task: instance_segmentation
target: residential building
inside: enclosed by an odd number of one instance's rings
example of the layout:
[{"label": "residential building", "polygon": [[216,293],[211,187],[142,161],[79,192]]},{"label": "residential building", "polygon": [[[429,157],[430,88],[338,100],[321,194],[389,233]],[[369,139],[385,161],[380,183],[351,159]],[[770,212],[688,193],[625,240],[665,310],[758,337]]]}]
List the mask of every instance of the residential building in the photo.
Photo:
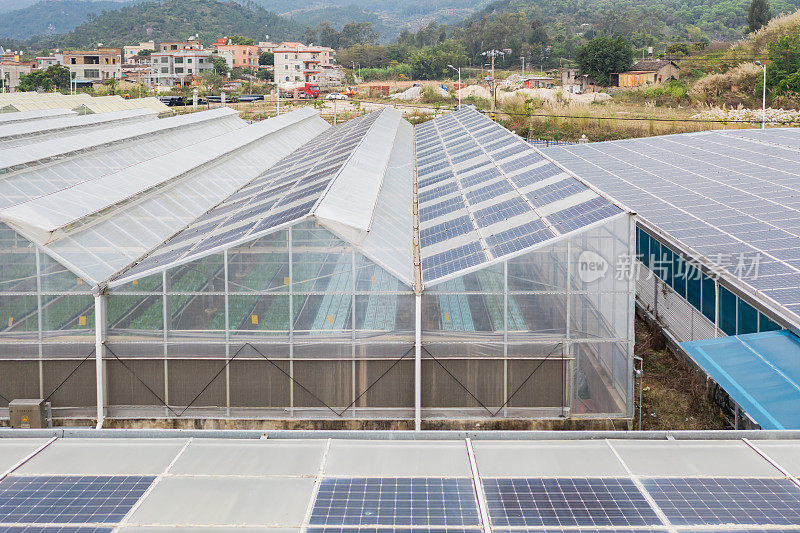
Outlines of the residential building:
[{"label": "residential building", "polygon": [[636,87],[644,85],[660,83],[675,79],[679,79],[680,73],[680,67],[672,61],[666,60],[643,60],[635,63],[629,71],[611,74],[611,84],[615,86],[624,87]]},{"label": "residential building", "polygon": [[273,53],[275,49],[280,45],[269,41],[258,42],[258,48],[260,53],[266,52]]},{"label": "residential building", "polygon": [[232,44],[224,38],[220,38],[212,46],[213,50],[220,54],[224,54],[226,52],[230,53],[231,59],[231,68],[250,68],[254,69],[258,68],[258,62],[260,54],[259,45],[238,45]]},{"label": "residential building", "polygon": [[173,41],[160,43],[160,48],[159,52],[165,53],[189,50],[201,50],[204,48],[196,36],[190,38],[186,41]]},{"label": "residential building", "polygon": [[34,62],[18,62],[2,61],[0,64],[0,89],[3,92],[11,92],[15,91],[19,84],[21,75],[30,73],[34,66]]},{"label": "residential building", "polygon": [[0,47],[0,61],[9,62],[20,62],[22,52],[4,49],[1,45]]},{"label": "residential building", "polygon": [[138,56],[143,50],[152,50],[153,52],[157,51],[154,41],[153,40],[145,42],[141,42],[137,45],[129,45],[123,47],[123,61],[125,64],[129,64],[134,56]]},{"label": "residential building", "polygon": [[152,85],[185,85],[190,83],[192,78],[202,73],[213,69],[213,63],[211,59],[212,51],[199,49],[178,49],[167,52],[154,53],[150,57],[150,79]]},{"label": "residential building", "polygon": [[117,47],[108,47],[101,46],[95,51],[63,51],[63,64],[69,68],[73,77],[80,81],[96,83],[101,83],[111,78],[121,79],[122,49]]},{"label": "residential building", "polygon": [[319,82],[323,69],[333,69],[335,65],[335,51],[327,47],[319,47],[296,42],[283,42],[274,50],[275,60],[275,79],[280,82]]},{"label": "residential building", "polygon": [[527,89],[546,88],[550,88],[554,87],[554,78],[547,76],[531,76],[523,79],[523,87]]},{"label": "residential building", "polygon": [[646,71],[653,71],[656,73],[655,80],[656,83],[661,83],[675,79],[676,81],[680,76],[681,69],[675,62],[668,60],[645,60],[634,63],[631,70]]},{"label": "residential building", "polygon": [[561,69],[561,73],[560,73],[562,89],[572,93],[583,93],[594,89],[596,82],[593,76],[586,74],[581,74],[579,69],[574,67],[566,67]]},{"label": "residential building", "polygon": [[35,62],[35,68],[40,69],[46,69],[52,66],[59,65],[63,63],[63,54],[58,53],[48,56],[42,56],[36,57]]}]

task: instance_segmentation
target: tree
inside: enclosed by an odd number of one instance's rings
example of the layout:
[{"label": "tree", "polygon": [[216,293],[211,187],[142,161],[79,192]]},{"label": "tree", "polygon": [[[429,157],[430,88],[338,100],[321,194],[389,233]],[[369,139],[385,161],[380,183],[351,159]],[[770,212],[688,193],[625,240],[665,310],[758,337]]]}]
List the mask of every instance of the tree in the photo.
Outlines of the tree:
[{"label": "tree", "polygon": [[747,21],[750,33],[756,31],[768,23],[771,17],[770,7],[767,0],[752,0],[747,13]]},{"label": "tree", "polygon": [[35,91],[39,90],[50,91],[54,89],[62,90],[69,89],[71,81],[71,75],[68,68],[58,65],[53,65],[44,70],[40,70],[21,75],[18,90],[23,91]]},{"label": "tree", "polygon": [[259,79],[266,81],[273,81],[274,75],[273,77],[273,73],[266,69],[259,69],[256,73],[256,77]]},{"label": "tree", "polygon": [[255,43],[254,39],[246,37],[239,35],[232,35],[226,39],[233,45],[254,45]]},{"label": "tree", "polygon": [[582,73],[594,76],[599,84],[609,84],[609,74],[615,72],[623,72],[629,69],[633,62],[633,49],[623,37],[613,37],[602,36],[597,37],[578,49],[576,55],[576,61]]},{"label": "tree", "polygon": [[666,53],[671,56],[680,55],[690,55],[690,48],[688,44],[684,43],[673,43],[668,45],[666,49]]},{"label": "tree", "polygon": [[115,77],[113,77],[108,79],[103,82],[105,86],[109,87],[109,94],[113,96],[116,92],[118,81]]},{"label": "tree", "polygon": [[259,59],[259,65],[274,65],[274,53],[264,51],[260,54]]},{"label": "tree", "polygon": [[[774,41],[769,44],[768,55],[770,62],[767,68],[767,88],[771,93],[797,98],[800,94],[800,34],[793,33],[780,36]],[[760,96],[763,82],[759,82],[756,94]]]},{"label": "tree", "polygon": [[215,72],[220,75],[224,75],[228,73],[229,69],[227,63],[224,58],[223,58],[218,55],[213,55],[211,56],[213,67]]},{"label": "tree", "polygon": [[144,49],[139,51],[138,55],[146,57],[150,56],[153,52],[154,54],[154,50],[150,49]]}]

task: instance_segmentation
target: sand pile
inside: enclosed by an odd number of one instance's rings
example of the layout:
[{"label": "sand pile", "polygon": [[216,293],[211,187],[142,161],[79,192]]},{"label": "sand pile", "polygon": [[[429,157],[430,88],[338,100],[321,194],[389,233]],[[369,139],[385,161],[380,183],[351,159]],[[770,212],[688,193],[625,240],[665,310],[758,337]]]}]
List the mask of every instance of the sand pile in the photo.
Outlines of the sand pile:
[{"label": "sand pile", "polygon": [[394,99],[407,101],[416,100],[420,99],[422,92],[422,86],[413,86],[404,91],[390,95],[389,98]]},{"label": "sand pile", "polygon": [[488,88],[478,85],[470,85],[459,90],[458,93],[462,98],[474,97],[486,99],[488,100],[491,96]]}]

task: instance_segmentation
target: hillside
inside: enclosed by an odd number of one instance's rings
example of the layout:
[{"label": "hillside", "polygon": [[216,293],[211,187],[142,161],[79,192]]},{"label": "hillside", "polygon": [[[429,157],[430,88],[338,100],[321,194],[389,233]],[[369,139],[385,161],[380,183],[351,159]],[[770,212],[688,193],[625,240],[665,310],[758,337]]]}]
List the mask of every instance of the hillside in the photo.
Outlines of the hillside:
[{"label": "hillside", "polygon": [[299,25],[278,16],[251,2],[246,5],[226,0],[150,0],[95,15],[89,15],[88,21],[76,27],[70,32],[60,36],[41,36],[32,38],[26,42],[32,48],[80,48],[93,47],[100,43],[108,45],[122,45],[151,39],[157,42],[172,40],[182,40],[198,33],[201,41],[208,44],[220,36],[238,34],[260,40],[267,33],[275,40],[298,38],[302,30]]},{"label": "hillside", "polygon": [[[575,32],[599,33],[604,32],[632,37],[642,46],[667,41],[735,40],[741,38],[746,29],[746,13],[751,0],[572,0],[568,3],[561,0],[500,0],[490,4],[473,16],[467,23],[485,16],[520,11],[551,26],[568,27]],[[800,0],[768,0],[774,14],[793,12],[800,6]]]},{"label": "hillside", "polygon": [[407,0],[399,2],[388,0],[297,0],[290,2],[283,0],[254,0],[268,10],[273,11],[304,26],[316,26],[319,22],[328,21],[339,30],[346,22],[372,22],[382,41],[392,40],[403,30],[416,31],[434,19],[439,24],[452,24],[460,22],[488,4],[490,0]]},{"label": "hillside", "polygon": [[96,1],[80,0],[45,0],[24,8],[6,13],[0,20],[0,36],[13,39],[25,39],[37,35],[46,35],[67,33],[82,23],[86,21],[89,15],[100,14],[104,11],[125,7],[126,3],[107,0]]}]

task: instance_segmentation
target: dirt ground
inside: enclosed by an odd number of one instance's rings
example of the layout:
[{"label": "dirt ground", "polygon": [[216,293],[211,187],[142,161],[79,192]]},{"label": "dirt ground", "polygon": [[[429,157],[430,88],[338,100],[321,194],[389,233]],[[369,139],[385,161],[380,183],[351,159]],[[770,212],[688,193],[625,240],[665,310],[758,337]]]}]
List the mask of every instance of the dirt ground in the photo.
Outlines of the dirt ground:
[{"label": "dirt ground", "polygon": [[[642,423],[642,430],[706,430],[731,429],[718,407],[707,397],[705,377],[686,362],[667,349],[663,335],[659,332],[650,329],[647,324],[637,317],[635,354],[644,360],[644,377]],[[639,384],[637,379],[635,402],[637,406],[634,428],[638,429]]]}]

